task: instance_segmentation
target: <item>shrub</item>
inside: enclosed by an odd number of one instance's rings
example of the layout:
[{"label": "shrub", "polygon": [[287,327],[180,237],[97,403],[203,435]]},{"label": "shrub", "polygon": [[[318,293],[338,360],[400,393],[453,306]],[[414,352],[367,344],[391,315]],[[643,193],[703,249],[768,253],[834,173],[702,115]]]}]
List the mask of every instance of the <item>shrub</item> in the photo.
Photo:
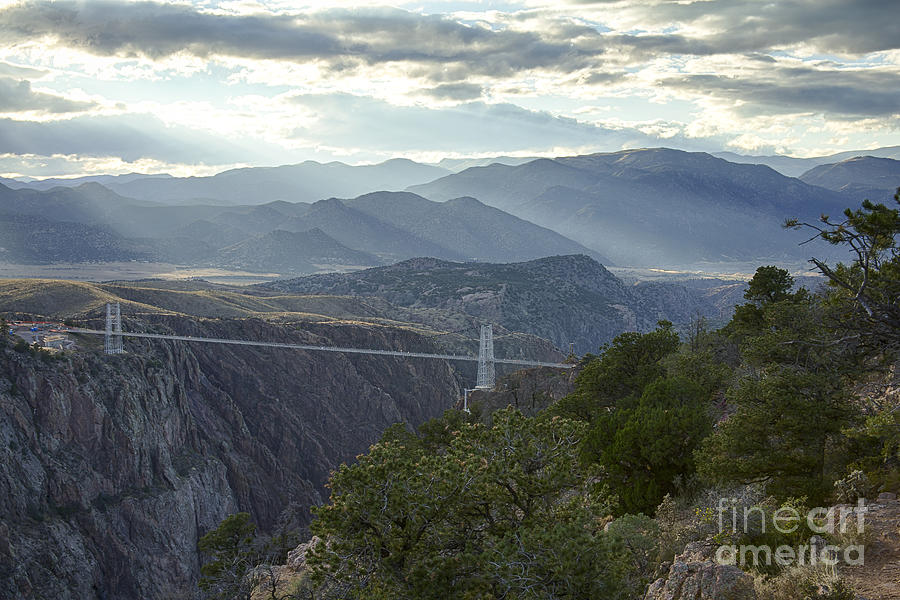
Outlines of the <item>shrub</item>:
[{"label": "shrub", "polygon": [[871,498],[875,490],[869,480],[865,473],[858,469],[852,471],[845,477],[834,482],[835,492],[838,501],[846,503],[854,504],[860,499]]}]

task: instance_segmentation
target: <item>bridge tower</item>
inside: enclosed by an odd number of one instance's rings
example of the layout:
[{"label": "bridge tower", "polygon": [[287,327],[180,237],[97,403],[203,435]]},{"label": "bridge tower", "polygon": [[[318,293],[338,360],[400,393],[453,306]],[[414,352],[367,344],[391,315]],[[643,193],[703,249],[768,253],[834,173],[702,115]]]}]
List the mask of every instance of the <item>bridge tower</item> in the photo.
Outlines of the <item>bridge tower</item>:
[{"label": "bridge tower", "polygon": [[111,304],[107,302],[106,308],[105,347],[106,354],[120,354],[124,352],[121,322],[121,318],[120,303]]},{"label": "bridge tower", "polygon": [[494,388],[495,382],[495,371],[493,341],[491,324],[484,324],[481,326],[477,376],[476,385],[476,389],[483,390],[490,390]]}]

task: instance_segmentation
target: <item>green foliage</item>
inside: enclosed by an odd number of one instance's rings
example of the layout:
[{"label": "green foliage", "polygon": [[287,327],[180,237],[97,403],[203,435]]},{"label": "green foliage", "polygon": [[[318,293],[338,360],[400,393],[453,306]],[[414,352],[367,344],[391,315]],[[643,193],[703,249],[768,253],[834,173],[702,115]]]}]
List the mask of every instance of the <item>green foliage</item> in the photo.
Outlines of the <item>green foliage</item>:
[{"label": "green foliage", "polygon": [[862,471],[870,481],[874,492],[878,489],[895,490],[900,488],[900,413],[890,407],[885,407],[874,414],[867,416],[862,426],[846,431],[849,438],[848,450],[854,458],[851,467]]},{"label": "green foliage", "polygon": [[612,407],[627,399],[633,400],[639,397],[646,385],[664,375],[667,371],[660,361],[677,350],[679,345],[678,335],[669,321],[660,321],[656,330],[650,333],[626,332],[616,337],[611,344],[605,347],[601,358],[591,360],[583,369],[576,380],[576,391],[551,409],[552,414],[588,421],[602,413],[602,409]]},{"label": "green foliage", "polygon": [[817,258],[811,261],[828,278],[833,290],[832,299],[838,314],[838,325],[846,339],[852,340],[863,350],[873,355],[882,355],[887,351],[900,351],[900,243],[900,187],[893,199],[899,208],[892,208],[866,199],[858,210],[846,209],[841,221],[835,221],[823,214],[819,224],[801,223],[795,219],[789,220],[785,225],[794,228],[809,228],[816,231],[816,236],[832,244],[844,246],[853,254],[853,262],[832,267]]},{"label": "green foliage", "polygon": [[202,576],[198,585],[205,593],[207,598],[228,599],[250,598],[252,585],[248,580],[248,575],[258,563],[258,554],[255,546],[256,526],[251,522],[249,513],[242,512],[231,515],[222,521],[219,526],[202,537],[198,543],[199,550],[211,559],[200,568]]},{"label": "green foliage", "polygon": [[616,553],[619,541],[603,533],[599,517],[609,512],[592,482],[591,469],[578,466],[578,444],[585,424],[560,418],[527,418],[511,408],[494,413],[491,425],[469,422],[461,415],[448,414],[424,428],[421,439],[395,427],[354,465],[343,465],[331,476],[331,504],[316,509],[312,532],[324,539],[308,556],[312,578],[326,597],[355,598],[623,598],[632,566]]},{"label": "green foliage", "polygon": [[771,494],[781,498],[804,495],[823,502],[831,487],[831,480],[826,472],[826,452],[848,422],[850,413],[845,394],[839,384],[822,376],[785,369],[761,379],[745,378],[729,392],[729,398],[737,407],[737,412],[719,426],[715,434],[706,440],[696,456],[700,474],[710,481],[721,484],[762,482]]},{"label": "green foliage", "polygon": [[865,473],[858,469],[854,469],[846,476],[834,482],[836,499],[840,502],[854,504],[859,500],[873,497],[874,490],[871,483]]},{"label": "green foliage", "polygon": [[727,397],[736,410],[703,445],[697,456],[699,471],[708,481],[723,484],[762,482],[772,494],[782,498],[804,495],[821,501],[831,489],[832,473],[827,473],[827,454],[842,442],[842,430],[851,424],[853,416],[845,389],[846,366],[840,356],[821,343],[829,334],[822,319],[822,299],[802,289],[789,294],[790,277],[783,270],[761,267],[754,278],[760,284],[752,286],[751,302],[738,307],[726,330],[739,343],[746,374],[729,389]]},{"label": "green foliage", "polygon": [[748,288],[744,294],[744,298],[755,304],[767,304],[788,299],[795,280],[786,270],[773,266],[763,266],[758,268],[754,276],[748,283]]},{"label": "green foliage", "polygon": [[645,591],[647,586],[652,579],[656,568],[660,562],[660,527],[656,521],[642,514],[628,514],[610,522],[606,529],[606,535],[615,550],[616,555],[624,561],[625,568],[622,579],[622,585],[627,597],[640,598]]},{"label": "green foliage", "polygon": [[693,451],[712,430],[712,421],[707,406],[709,392],[696,383],[682,377],[661,378],[645,387],[637,404],[598,415],[584,440],[582,448],[584,459],[602,464],[607,474],[610,492],[619,498],[619,512],[653,512],[665,495],[675,491],[677,479],[692,475],[695,469]]},{"label": "green foliage", "polygon": [[[665,363],[669,374],[687,379],[697,385],[710,400],[715,399],[727,387],[733,376],[733,368],[723,360],[727,358],[718,350],[722,348],[706,348],[696,351],[676,354],[669,357]],[[721,341],[722,337],[716,340]]]},{"label": "green foliage", "polygon": [[744,374],[728,389],[727,398],[735,411],[697,451],[699,473],[708,481],[726,485],[757,482],[765,484],[768,491],[778,497],[804,496],[822,502],[832,490],[832,483],[847,462],[834,459],[846,442],[844,430],[853,423],[856,415],[846,391],[848,379],[856,375],[857,365],[847,358],[841,347],[828,343],[834,336],[827,323],[823,298],[802,289],[790,293],[792,281],[787,272],[773,267],[759,267],[746,295],[750,302],[737,307],[732,320],[724,331],[739,344]]}]

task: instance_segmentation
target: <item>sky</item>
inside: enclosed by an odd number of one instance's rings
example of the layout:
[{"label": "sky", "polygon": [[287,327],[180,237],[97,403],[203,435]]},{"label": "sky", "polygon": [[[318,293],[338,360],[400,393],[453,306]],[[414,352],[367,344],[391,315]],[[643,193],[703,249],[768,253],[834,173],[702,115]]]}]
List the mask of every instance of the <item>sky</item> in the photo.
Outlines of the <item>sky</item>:
[{"label": "sky", "polygon": [[556,156],[660,146],[696,150],[810,157],[900,144],[900,5],[897,0],[570,0],[383,2],[247,0],[162,2],[109,0],[0,2],[0,177],[41,177],[133,172],[208,175],[231,167],[290,164],[310,160],[364,164],[402,156],[427,163],[449,158],[496,156]]}]

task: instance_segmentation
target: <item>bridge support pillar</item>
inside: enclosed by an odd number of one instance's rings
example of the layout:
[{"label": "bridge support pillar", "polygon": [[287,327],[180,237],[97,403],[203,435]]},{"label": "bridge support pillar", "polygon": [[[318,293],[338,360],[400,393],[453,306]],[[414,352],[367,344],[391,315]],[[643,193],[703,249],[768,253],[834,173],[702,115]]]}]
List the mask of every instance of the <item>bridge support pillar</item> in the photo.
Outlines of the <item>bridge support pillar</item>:
[{"label": "bridge support pillar", "polygon": [[487,324],[481,326],[476,389],[483,390],[493,390],[495,383],[495,370],[494,355],[492,333],[492,324]]},{"label": "bridge support pillar", "polygon": [[121,322],[121,312],[119,303],[106,303],[105,347],[106,354],[120,354],[124,352]]}]

